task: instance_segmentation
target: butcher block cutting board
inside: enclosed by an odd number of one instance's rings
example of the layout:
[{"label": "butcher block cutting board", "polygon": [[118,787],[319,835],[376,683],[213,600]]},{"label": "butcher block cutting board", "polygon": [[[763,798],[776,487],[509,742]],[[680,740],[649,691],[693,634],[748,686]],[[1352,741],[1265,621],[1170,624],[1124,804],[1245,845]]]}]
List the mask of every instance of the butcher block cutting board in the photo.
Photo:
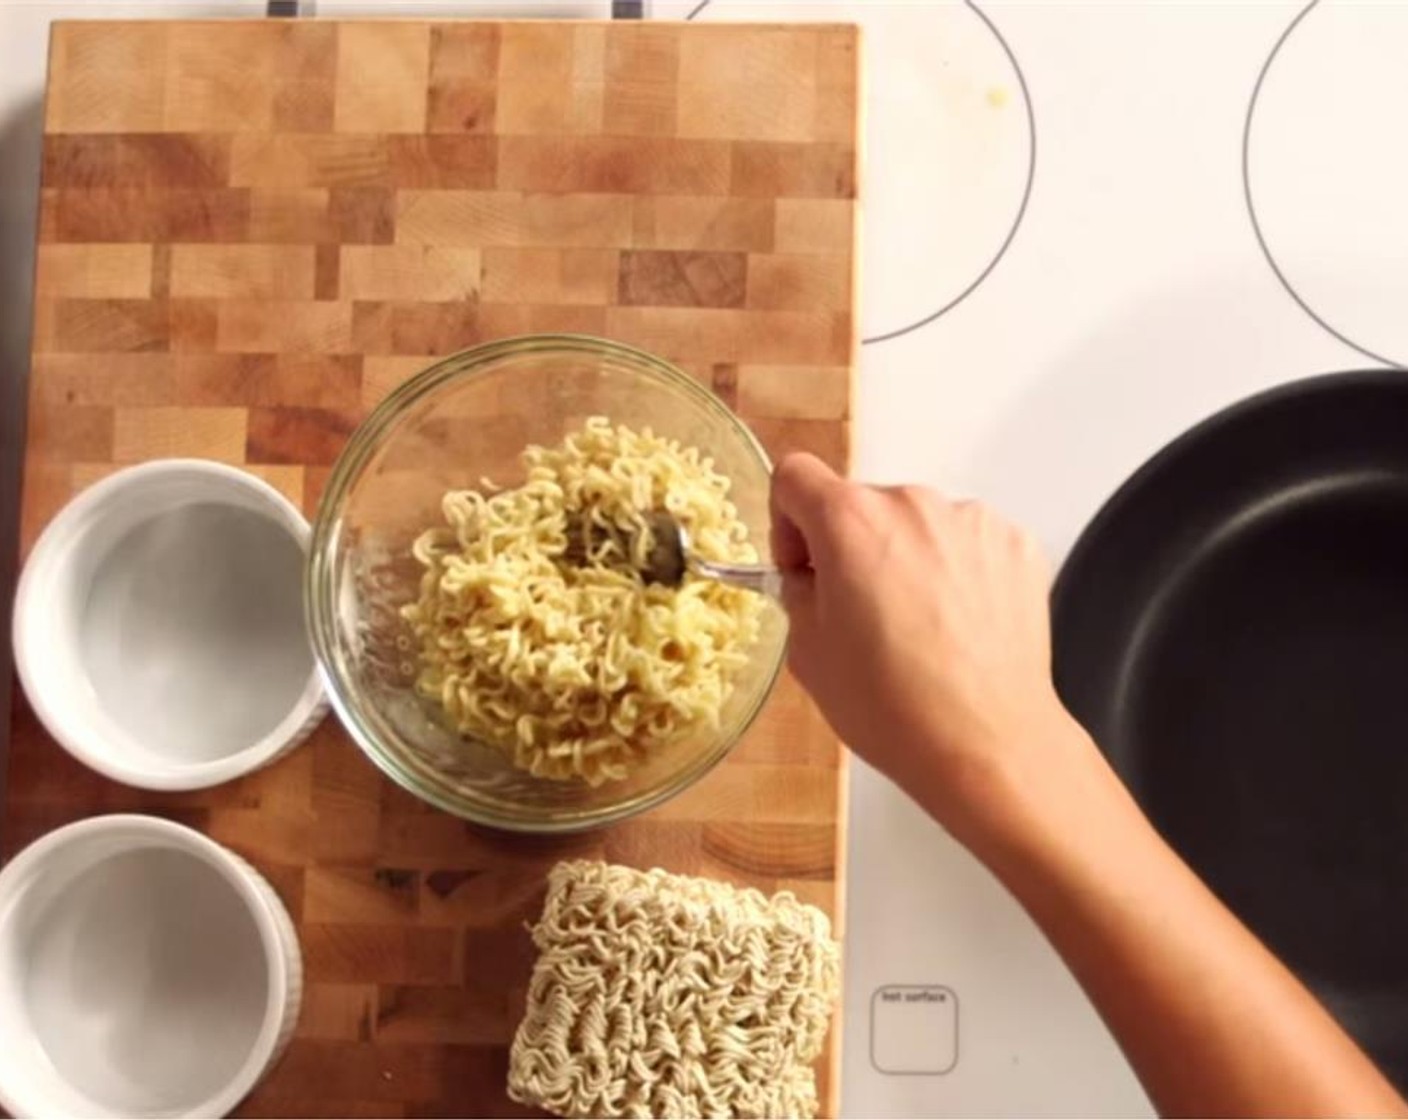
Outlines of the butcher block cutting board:
[{"label": "butcher block cutting board", "polygon": [[[313,514],[331,466],[353,427],[386,393],[438,355],[516,333],[571,330],[621,339],[673,359],[735,407],[775,455],[799,447],[846,466],[854,360],[858,38],[848,26],[529,22],[243,22],[55,23],[50,54],[23,515],[24,550],[69,497],[121,465],[168,455],[229,461],[265,479]],[[795,683],[787,679],[730,760],[691,790],[641,818],[578,838],[536,839],[487,833],[423,804],[382,778],[331,719],[303,747],[262,773],[206,792],[162,795],[131,790],[93,775],[57,748],[17,696],[3,817],[4,854],[69,821],[105,811],[143,811],[187,822],[245,855],[271,879],[298,924],[308,977],[303,1013],[288,1055],[242,1107],[244,1115],[453,1115],[519,1113],[504,1095],[508,1045],[521,1012],[533,953],[524,926],[540,908],[546,869],[563,856],[591,856],[794,892],[840,919],[845,798],[840,746]],[[836,1031],[821,1098],[834,1113]]]}]

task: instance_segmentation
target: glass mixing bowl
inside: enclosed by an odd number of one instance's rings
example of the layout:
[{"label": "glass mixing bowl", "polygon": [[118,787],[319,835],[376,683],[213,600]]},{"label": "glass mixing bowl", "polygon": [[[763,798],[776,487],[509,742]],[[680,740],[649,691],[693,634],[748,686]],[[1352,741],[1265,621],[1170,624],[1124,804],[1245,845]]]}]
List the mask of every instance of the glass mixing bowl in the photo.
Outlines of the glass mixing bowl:
[{"label": "glass mixing bowl", "polygon": [[638,813],[683,790],[723,759],[760,711],[778,675],[784,655],[785,623],[780,607],[768,602],[759,639],[725,706],[719,728],[648,757],[628,779],[596,786],[535,778],[515,768],[496,749],[461,736],[445,720],[438,706],[415,693],[416,645],[399,609],[417,597],[421,568],[411,555],[411,543],[426,528],[443,523],[441,500],[447,490],[477,488],[485,477],[508,487],[524,481],[519,455],[527,444],[555,444],[593,415],[674,438],[710,456],[733,484],[731,496],[762,558],[768,558],[769,459],[755,437],[712,392],[662,359],[620,344],[583,336],[545,335],[510,339],[476,347],[440,361],[396,389],[356,431],[334,467],[315,522],[306,575],[306,605],[313,644],[334,708],[359,747],[392,779],[432,804],[474,822],[518,831],[563,832],[601,825]]}]

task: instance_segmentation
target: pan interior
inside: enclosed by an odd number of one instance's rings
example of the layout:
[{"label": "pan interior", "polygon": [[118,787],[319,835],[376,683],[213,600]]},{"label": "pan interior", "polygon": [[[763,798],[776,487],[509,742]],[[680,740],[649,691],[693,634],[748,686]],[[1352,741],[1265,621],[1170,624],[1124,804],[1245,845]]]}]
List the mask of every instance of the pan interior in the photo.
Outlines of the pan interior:
[{"label": "pan interior", "polygon": [[1313,379],[1255,398],[1211,419],[1159,454],[1115,496],[1076,546],[1056,588],[1053,615],[1057,685],[1069,707],[1096,737],[1161,832],[1231,907],[1313,988],[1398,1083],[1408,1085],[1408,377],[1378,372]]}]

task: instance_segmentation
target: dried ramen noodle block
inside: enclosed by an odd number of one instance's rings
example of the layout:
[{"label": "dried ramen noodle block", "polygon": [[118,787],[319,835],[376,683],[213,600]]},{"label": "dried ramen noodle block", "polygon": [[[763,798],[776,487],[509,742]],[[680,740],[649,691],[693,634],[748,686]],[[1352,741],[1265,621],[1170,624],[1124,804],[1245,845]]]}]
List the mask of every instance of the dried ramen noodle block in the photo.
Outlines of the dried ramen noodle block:
[{"label": "dried ramen noodle block", "polygon": [[[648,755],[696,736],[718,732],[725,704],[759,635],[764,605],[750,592],[701,578],[672,587],[644,584],[635,569],[653,544],[645,514],[666,509],[689,532],[692,549],[706,560],[748,562],[758,558],[729,495],[730,483],[696,448],[595,418],[554,447],[529,446],[522,455],[527,479],[514,489],[449,492],[443,499],[444,526],[430,528],[414,543],[414,555],[424,569],[417,601],[402,608],[420,646],[417,691],[442,708],[457,731],[499,749],[518,767],[538,777],[591,783],[623,779]],[[575,522],[602,530],[584,562],[567,560],[569,526]]]},{"label": "dried ramen noodle block", "polygon": [[813,1065],[821,1052],[839,987],[839,953],[826,915],[784,891],[774,896],[713,881],[586,861],[559,863],[550,874],[547,900],[533,936],[540,954],[531,979],[527,1009],[510,1054],[509,1093],[514,1100],[567,1116],[648,1117],[813,1117],[819,1107]]}]

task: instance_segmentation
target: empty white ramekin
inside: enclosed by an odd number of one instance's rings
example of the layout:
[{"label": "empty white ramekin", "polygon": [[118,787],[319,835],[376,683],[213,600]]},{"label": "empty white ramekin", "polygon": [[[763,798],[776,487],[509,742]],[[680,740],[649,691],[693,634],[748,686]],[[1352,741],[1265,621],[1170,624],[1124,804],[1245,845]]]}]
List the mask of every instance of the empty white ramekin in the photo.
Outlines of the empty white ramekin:
[{"label": "empty white ramekin", "polygon": [[17,671],[31,705],[52,736],[79,760],[115,780],[147,789],[180,790],[216,785],[264,765],[305,738],[326,712],[302,610],[302,573],[310,526],[292,503],[263,481],[233,467],[203,460],[169,459],[127,468],[80,492],[50,523],[28,557],[18,588],[13,631]]},{"label": "empty white ramekin", "polygon": [[224,1116],[236,1106],[280,1055],[296,1024],[302,991],[302,968],[296,935],[286,910],[265,880],[244,860],[190,828],[144,815],[112,815],[80,821],[45,836],[17,855],[0,874],[0,1105],[15,1116]]}]

